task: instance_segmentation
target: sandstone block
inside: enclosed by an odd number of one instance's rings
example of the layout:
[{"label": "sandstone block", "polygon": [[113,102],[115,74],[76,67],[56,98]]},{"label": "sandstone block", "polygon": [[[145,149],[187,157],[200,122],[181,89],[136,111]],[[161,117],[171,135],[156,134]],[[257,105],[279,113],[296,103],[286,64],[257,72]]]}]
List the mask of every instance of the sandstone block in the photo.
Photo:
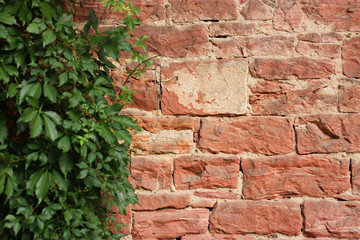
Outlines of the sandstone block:
[{"label": "sandstone block", "polygon": [[219,188],[237,188],[240,165],[240,159],[235,157],[204,156],[200,155],[184,155],[186,156],[181,156],[174,159],[174,181],[176,189],[187,189],[208,188],[212,189]]},{"label": "sandstone block", "polygon": [[[355,37],[344,41],[343,52],[342,59],[343,57],[343,71],[346,76],[350,77],[359,78],[360,76],[360,53],[359,49],[360,41],[360,37]],[[360,12],[359,14],[359,19],[360,17]],[[359,6],[360,8],[360,3]],[[359,26],[360,28],[360,23]]]},{"label": "sandstone block", "polygon": [[194,130],[195,128],[196,120],[195,118],[187,117],[172,117],[162,116],[158,117],[154,116],[136,116],[135,119],[137,120],[137,124],[143,129],[149,132],[153,133],[157,133],[162,130]]},{"label": "sandstone block", "polygon": [[133,238],[136,239],[167,239],[178,238],[187,234],[202,234],[206,232],[208,227],[209,209],[190,209],[188,210],[165,210],[153,212],[135,212],[133,215]]},{"label": "sandstone block", "polygon": [[137,194],[139,200],[138,204],[135,205],[131,208],[135,211],[145,211],[161,209],[166,208],[174,208],[178,209],[185,208],[190,204],[191,198],[191,194],[189,193],[157,193],[155,194]]},{"label": "sandstone block", "polygon": [[241,11],[241,13],[247,21],[248,20],[268,20],[272,19],[272,14],[268,5],[264,4],[261,0],[249,0],[246,5],[245,5]]},{"label": "sandstone block", "polygon": [[201,200],[194,201],[191,203],[191,207],[194,208],[213,208],[215,206],[216,202],[216,200],[210,199],[199,199]]},{"label": "sandstone block", "polygon": [[323,200],[306,200],[304,204],[305,226],[305,235],[311,237],[329,237],[353,239],[360,239],[360,203],[356,201],[344,202],[333,201]]},{"label": "sandstone block", "polygon": [[299,34],[298,36],[298,40],[300,41],[304,41],[314,43],[320,43],[322,39],[322,38],[321,34],[317,33],[302,33],[304,34]]},{"label": "sandstone block", "polygon": [[134,188],[139,189],[153,190],[170,189],[172,184],[172,172],[173,172],[171,159],[169,157],[161,156],[132,156],[131,159],[130,169],[132,174],[130,180]]},{"label": "sandstone block", "polygon": [[244,56],[244,49],[246,46],[247,41],[244,39],[237,39],[219,38],[215,38],[211,40],[212,45],[213,43],[213,48],[216,58],[239,58]]},{"label": "sandstone block", "polygon": [[247,51],[249,56],[266,56],[271,55],[292,56],[293,54],[294,42],[294,38],[292,37],[280,36],[268,36],[270,37],[266,37],[254,38],[250,39],[247,45]]},{"label": "sandstone block", "polygon": [[240,197],[237,194],[229,192],[223,192],[218,191],[214,192],[196,192],[195,191],[194,196],[196,196],[204,198],[221,199],[237,199]]},{"label": "sandstone block", "polygon": [[252,92],[252,93],[257,94],[279,93],[286,92],[294,89],[294,86],[290,84],[276,81],[257,81],[257,82],[249,86]]},{"label": "sandstone block", "polygon": [[360,152],[360,128],[358,124],[360,121],[360,114],[344,114],[340,115],[320,114],[316,115],[305,116],[297,118],[295,126],[297,141],[297,149],[300,154],[315,153],[347,152]]},{"label": "sandstone block", "polygon": [[250,66],[250,71],[254,77],[262,78],[267,80],[286,79],[316,79],[330,77],[334,72],[334,65],[332,61],[327,59],[312,59],[304,57],[295,57],[297,58],[281,59],[255,59]]},{"label": "sandstone block", "polygon": [[192,234],[188,235],[184,235],[186,236],[182,237],[182,240],[255,240],[255,238],[253,237],[244,236],[238,235],[220,234],[202,234],[194,235],[196,234]]},{"label": "sandstone block", "polygon": [[260,201],[243,201],[219,202],[210,217],[210,233],[241,234],[253,233],[258,234],[268,234],[279,233],[292,236],[300,234],[302,226],[302,221],[300,205],[292,201],[280,201],[276,202]]},{"label": "sandstone block", "polygon": [[340,91],[339,108],[341,112],[360,112],[360,84],[355,84],[357,85],[341,85],[340,87]]},{"label": "sandstone block", "polygon": [[294,151],[294,132],[292,126],[294,121],[290,118],[272,117],[271,118],[253,117],[247,117],[227,122],[227,121],[219,119],[206,119],[202,120],[202,126],[200,130],[200,138],[197,146],[203,151],[231,153],[237,154],[247,152],[257,153],[269,155],[285,154]]},{"label": "sandstone block", "polygon": [[228,114],[232,115],[243,114],[246,112],[246,86],[247,62],[243,60],[222,60],[220,61],[206,61],[202,62],[196,61],[191,61],[180,63],[171,63],[169,67],[164,67],[162,73],[163,78],[165,82],[162,86],[162,96],[161,103],[163,114],[184,114],[201,115]]},{"label": "sandstone block", "polygon": [[224,23],[213,23],[209,25],[209,28],[210,36],[215,37],[238,36],[245,36],[253,34],[257,32],[257,28],[256,24],[252,23],[232,22],[226,22]]},{"label": "sandstone block", "polygon": [[352,174],[352,183],[353,193],[358,196],[360,195],[360,160],[358,159],[353,158],[352,160],[351,158],[351,162],[352,170],[351,168]]},{"label": "sandstone block", "polygon": [[301,156],[295,155],[293,156],[277,156],[258,159],[243,159],[241,163],[241,168],[244,174],[243,193],[246,199],[269,199],[282,197],[299,196],[311,196],[316,197],[333,196],[350,189],[349,160],[341,160],[325,155],[315,155]]},{"label": "sandstone block", "polygon": [[311,56],[309,57],[318,56],[324,57],[335,58],[340,57],[340,45],[336,44],[323,44],[313,43],[303,42],[299,42],[296,48],[296,51],[301,54],[304,55]]}]

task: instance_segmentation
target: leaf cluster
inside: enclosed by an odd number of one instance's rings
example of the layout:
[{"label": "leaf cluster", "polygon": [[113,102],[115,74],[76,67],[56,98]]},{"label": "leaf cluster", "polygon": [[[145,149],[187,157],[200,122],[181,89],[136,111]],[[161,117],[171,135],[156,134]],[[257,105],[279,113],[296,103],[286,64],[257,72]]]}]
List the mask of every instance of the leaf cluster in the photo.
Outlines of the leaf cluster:
[{"label": "leaf cluster", "polygon": [[60,0],[0,0],[0,202],[3,206],[0,212],[0,239],[107,239],[120,237],[109,230],[115,221],[108,213],[113,205],[118,207],[120,212],[125,214],[127,205],[136,203],[137,198],[128,180],[130,173],[128,167],[130,154],[131,132],[140,130],[135,121],[129,117],[119,114],[125,103],[124,99],[130,100],[128,91],[119,96],[115,92],[110,72],[119,58],[119,50],[133,52],[132,58],[140,63],[151,64],[137,48],[146,49],[144,43],[146,36],[135,40],[131,33],[140,22],[136,17],[139,10],[129,2],[110,0],[103,1],[105,6],[124,13],[123,24],[116,28],[100,33],[98,27],[98,20],[92,9],[89,14],[89,20],[82,31],[77,31],[72,20],[72,13],[66,11]]}]

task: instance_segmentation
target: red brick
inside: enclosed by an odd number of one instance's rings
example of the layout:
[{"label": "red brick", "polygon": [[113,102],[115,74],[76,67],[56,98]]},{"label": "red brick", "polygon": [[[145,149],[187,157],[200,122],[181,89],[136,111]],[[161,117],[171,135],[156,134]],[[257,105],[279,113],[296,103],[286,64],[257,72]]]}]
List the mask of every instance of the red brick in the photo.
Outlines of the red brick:
[{"label": "red brick", "polygon": [[360,196],[360,160],[355,158],[354,157],[351,161],[352,183],[353,193],[358,196]]},{"label": "red brick", "polygon": [[154,210],[166,208],[173,208],[180,209],[185,208],[189,205],[190,205],[191,198],[191,194],[189,193],[166,193],[146,194],[142,194],[138,193],[137,195],[139,200],[138,204],[134,205],[132,209],[135,211],[141,211]]},{"label": "red brick", "polygon": [[[161,106],[163,114],[170,115],[188,114],[195,115],[217,115],[222,114],[235,115],[244,114],[246,111],[246,93],[247,61],[242,60],[197,61],[188,61],[181,63],[171,63],[169,67],[163,67],[162,72],[162,78],[164,82],[162,85],[162,91]],[[232,100],[236,98],[236,103]],[[226,86],[232,86],[230,89]]]},{"label": "red brick", "polygon": [[329,237],[353,239],[360,239],[360,202],[343,202],[323,200],[306,200],[304,204],[305,228],[305,235],[309,237]]},{"label": "red brick", "polygon": [[268,37],[263,37],[250,39],[247,45],[247,51],[250,57],[251,56],[265,56],[272,55],[291,56],[293,55],[294,43],[294,38],[292,37],[278,36],[270,36]]},{"label": "red brick", "polygon": [[296,31],[298,32],[302,30],[302,26],[301,25],[304,13],[302,10],[302,6],[299,1],[278,0],[278,8],[275,10],[273,20],[274,27],[276,30],[292,32]]},{"label": "red brick", "polygon": [[275,81],[259,81],[254,84],[249,86],[253,94],[254,93],[260,94],[271,93],[280,93],[289,91],[293,89],[294,89],[293,85],[286,83]]},{"label": "red brick", "polygon": [[300,154],[315,153],[348,152],[359,152],[360,146],[360,128],[358,124],[360,121],[360,114],[343,114],[339,115],[323,114],[319,114],[317,115],[312,115],[300,117],[297,118],[295,126],[297,139],[297,149]]},{"label": "red brick", "polygon": [[359,78],[360,76],[360,53],[359,49],[360,43],[360,37],[355,37],[344,41],[343,52],[342,59],[343,57],[343,71],[346,76],[351,77]]},{"label": "red brick", "polygon": [[279,233],[292,236],[300,234],[302,226],[302,221],[300,205],[292,201],[279,201],[275,202],[261,201],[246,201],[242,200],[240,201],[222,202],[218,203],[211,216],[210,217],[210,233],[241,234],[253,233],[258,234],[268,234]]},{"label": "red brick", "polygon": [[320,43],[322,39],[320,34],[318,33],[306,33],[302,34],[299,34],[298,36],[298,40],[303,41],[314,43]]},{"label": "red brick", "polygon": [[190,209],[188,210],[165,210],[153,212],[135,212],[133,216],[133,240],[140,239],[168,239],[177,238],[183,236],[187,234],[202,234],[206,232],[208,227],[209,209]]},{"label": "red brick", "polygon": [[207,188],[211,189],[220,188],[237,188],[240,165],[240,159],[235,157],[206,156],[198,155],[184,155],[186,156],[181,156],[174,159],[174,181],[176,189],[188,189]]},{"label": "red brick", "polygon": [[269,20],[273,17],[269,7],[260,0],[249,0],[246,5],[245,5],[241,11],[241,13],[247,21],[248,20]]},{"label": "red brick", "polygon": [[187,117],[172,117],[162,116],[158,117],[154,116],[138,116],[134,118],[137,120],[137,124],[143,129],[149,132],[153,133],[157,133],[162,130],[194,130],[195,128],[196,120],[195,118]]},{"label": "red brick", "polygon": [[340,88],[340,93],[339,108],[341,112],[360,112],[360,84],[355,84],[350,85],[341,85]]},{"label": "red brick", "polygon": [[236,0],[168,0],[172,6],[172,18],[175,23],[182,23],[198,21],[211,20],[237,20],[237,7]]},{"label": "red brick", "polygon": [[314,155],[302,156],[294,155],[292,156],[279,156],[256,159],[243,159],[241,163],[241,168],[244,174],[243,194],[246,199],[267,199],[300,196],[307,196],[318,197],[333,196],[350,189],[350,177],[348,173],[349,167],[349,160],[342,160],[324,155]]},{"label": "red brick", "polygon": [[145,35],[149,36],[146,42],[148,50],[151,53],[169,57],[192,57],[203,56],[207,55],[210,51],[210,44],[208,38],[208,32],[207,28],[203,25],[170,26],[157,26],[143,25],[135,30],[137,36]]},{"label": "red brick", "polygon": [[334,72],[334,65],[332,61],[327,59],[312,59],[304,57],[295,57],[297,58],[279,59],[255,59],[252,63],[250,67],[251,72],[254,77],[263,78],[268,80],[283,79],[316,79],[330,77]]},{"label": "red brick", "polygon": [[278,92],[250,95],[249,99],[254,115],[285,115],[290,114],[311,113],[328,112],[330,111],[337,112],[338,104],[338,94],[337,89],[329,85],[328,81],[311,81],[304,89],[294,90],[285,90],[279,89]]},{"label": "red brick", "polygon": [[216,58],[240,58],[244,56],[244,49],[246,46],[247,41],[243,39],[237,39],[219,38],[215,38],[211,40]]},{"label": "red brick", "polygon": [[340,57],[340,45],[336,44],[321,44],[313,43],[299,42],[296,48],[297,52],[303,55],[314,56],[319,56],[324,57],[335,58]]},{"label": "red brick", "polygon": [[206,198],[223,199],[237,199],[240,197],[237,194],[229,192],[221,192],[217,191],[219,192],[195,192],[194,195],[195,196]]},{"label": "red brick", "polygon": [[221,234],[200,234],[198,235],[193,234],[189,235],[186,235],[180,239],[183,240],[255,240],[255,238],[253,237],[237,235]]},{"label": "red brick", "polygon": [[191,203],[191,207],[194,208],[213,208],[215,206],[216,202],[216,200],[210,199],[201,199],[197,201],[193,201],[193,203]]},{"label": "red brick", "polygon": [[230,23],[213,23],[209,25],[209,28],[210,36],[214,37],[235,36],[245,36],[253,34],[257,32],[257,28],[256,24],[252,23],[232,22],[228,22]]},{"label": "red brick", "polygon": [[325,33],[321,34],[322,40],[322,42],[327,43],[338,43],[343,40],[344,36],[340,34],[335,32],[328,32],[330,33]]},{"label": "red brick", "polygon": [[131,181],[132,185],[137,189],[155,190],[166,189],[170,190],[172,183],[172,162],[170,158],[161,156],[131,156],[131,162],[130,169],[132,174]]},{"label": "red brick", "polygon": [[200,130],[200,137],[198,147],[203,151],[231,153],[235,154],[249,152],[269,155],[284,154],[294,151],[294,141],[293,120],[289,118],[271,117],[273,118],[250,117],[246,117],[228,122],[223,120],[209,119],[202,120],[202,126]]}]

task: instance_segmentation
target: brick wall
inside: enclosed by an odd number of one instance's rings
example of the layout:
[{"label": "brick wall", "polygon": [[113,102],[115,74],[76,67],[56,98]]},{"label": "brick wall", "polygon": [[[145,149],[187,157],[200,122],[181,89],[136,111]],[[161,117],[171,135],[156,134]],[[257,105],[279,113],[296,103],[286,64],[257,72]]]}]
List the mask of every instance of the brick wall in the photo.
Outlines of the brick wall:
[{"label": "brick wall", "polygon": [[[131,162],[132,182],[139,197],[139,205],[130,207],[126,217],[117,214],[115,208],[113,214],[128,224],[124,229],[128,239],[241,240],[276,238],[284,239],[327,238],[360,239],[360,1],[356,0],[134,0],[135,5],[140,6],[143,25],[136,30],[136,34],[148,35],[149,56],[157,56],[155,64],[141,79],[133,81],[128,85],[136,91],[134,104],[123,112],[137,118],[144,131],[133,137],[136,150]],[[101,16],[101,23],[104,28],[121,22],[121,15],[102,12],[102,5],[91,0],[75,7],[78,20],[83,20],[89,7],[94,7]],[[119,84],[124,80],[123,69],[129,67],[126,63],[113,73]]]}]

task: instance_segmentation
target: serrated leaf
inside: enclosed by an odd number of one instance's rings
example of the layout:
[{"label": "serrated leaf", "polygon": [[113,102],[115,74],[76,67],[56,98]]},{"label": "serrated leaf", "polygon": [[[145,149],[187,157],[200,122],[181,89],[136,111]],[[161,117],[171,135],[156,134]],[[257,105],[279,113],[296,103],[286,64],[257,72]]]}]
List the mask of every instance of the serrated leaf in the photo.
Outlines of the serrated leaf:
[{"label": "serrated leaf", "polygon": [[38,18],[35,18],[27,28],[26,31],[30,33],[38,34],[45,30],[46,28],[46,26],[44,22],[42,22],[44,21]]},{"label": "serrated leaf", "polygon": [[38,113],[35,118],[31,121],[29,125],[30,129],[30,137],[33,138],[37,137],[41,134],[43,125],[43,121],[42,117],[40,113]]},{"label": "serrated leaf", "polygon": [[7,181],[5,182],[7,182],[5,190],[6,200],[6,201],[13,195],[14,189],[13,183],[11,178],[9,177],[7,177]]},{"label": "serrated leaf", "polygon": [[83,169],[85,170],[81,170],[78,177],[80,179],[84,179],[88,174],[89,170],[87,169]]},{"label": "serrated leaf", "polygon": [[18,92],[18,88],[17,90],[18,84],[16,83],[11,83],[8,88],[7,93],[7,98],[10,97],[14,97]]},{"label": "serrated leaf", "polygon": [[0,143],[3,144],[7,138],[8,134],[8,130],[6,124],[6,119],[4,118],[0,118]]},{"label": "serrated leaf", "polygon": [[97,130],[99,134],[102,138],[104,138],[105,141],[110,144],[113,144],[115,140],[114,135],[107,126],[103,125],[102,125],[98,127],[97,126]]},{"label": "serrated leaf", "polygon": [[98,28],[98,19],[92,8],[91,9],[89,13],[89,23],[95,30],[96,32]]},{"label": "serrated leaf", "polygon": [[0,38],[7,39],[9,35],[7,30],[5,26],[1,25],[0,26]]},{"label": "serrated leaf", "polygon": [[60,157],[59,163],[61,172],[63,173],[65,177],[66,177],[68,173],[72,170],[73,166],[73,162],[70,154],[62,154]]},{"label": "serrated leaf", "polygon": [[56,40],[56,36],[53,30],[52,29],[48,29],[42,33],[43,41],[43,47],[44,47],[49,44],[55,41]]},{"label": "serrated leaf", "polygon": [[39,228],[39,229],[43,230],[44,228],[44,222],[39,218],[37,218],[37,220],[36,218],[37,224]]},{"label": "serrated leaf", "polygon": [[0,179],[0,194],[2,194],[4,190],[5,185],[6,175],[5,174],[1,176]]},{"label": "serrated leaf", "polygon": [[37,183],[36,184],[35,193],[40,203],[43,199],[44,199],[50,186],[53,182],[52,181],[52,174],[48,171],[47,171],[41,175]]},{"label": "serrated leaf", "polygon": [[128,128],[134,129],[138,129],[139,127],[136,122],[136,121],[131,118],[131,117],[124,115],[119,115],[112,117],[113,120]]},{"label": "serrated leaf", "polygon": [[63,152],[68,152],[70,149],[70,141],[69,137],[65,135],[66,136],[64,136],[59,140],[58,145],[57,145],[59,149],[63,150]]},{"label": "serrated leaf", "polygon": [[70,224],[70,222],[72,218],[72,214],[70,210],[66,210],[64,213],[65,221],[68,223],[66,224]]},{"label": "serrated leaf", "polygon": [[19,103],[17,104],[21,104],[25,98],[28,93],[29,90],[31,86],[31,84],[29,84],[25,83],[24,85],[20,86],[21,88],[19,96]]},{"label": "serrated leaf", "polygon": [[26,108],[23,113],[19,119],[19,121],[24,122],[29,122],[33,120],[36,116],[38,114],[38,110],[33,108]]},{"label": "serrated leaf", "polygon": [[56,100],[57,95],[57,91],[55,87],[49,84],[44,84],[43,87],[43,89],[45,97],[47,97],[50,101],[55,102]]},{"label": "serrated leaf", "polygon": [[109,117],[111,115],[120,114],[118,113],[122,110],[123,106],[122,104],[114,104],[110,105],[108,108],[107,106],[106,113]]},{"label": "serrated leaf", "polygon": [[16,237],[18,233],[21,228],[21,226],[19,222],[16,222],[13,228],[15,235]]},{"label": "serrated leaf", "polygon": [[47,3],[40,1],[39,2],[40,6],[40,10],[43,14],[48,20],[52,20],[51,19],[56,17],[56,12],[54,7]]},{"label": "serrated leaf", "polygon": [[77,164],[76,165],[76,166],[82,169],[87,169],[88,167],[88,166],[85,162],[81,162]]},{"label": "serrated leaf", "polygon": [[59,86],[60,86],[67,82],[68,78],[68,73],[66,72],[64,72],[60,74],[59,77]]},{"label": "serrated leaf", "polygon": [[113,129],[114,134],[115,134],[118,139],[119,140],[123,140],[127,143],[130,144],[131,142],[131,138],[132,140],[131,134],[126,129],[122,128],[118,129]]},{"label": "serrated leaf", "polygon": [[44,169],[41,169],[31,175],[29,179],[26,183],[26,189],[28,189],[31,193],[35,191],[35,188],[37,183],[39,179],[42,175],[44,171]]},{"label": "serrated leaf", "polygon": [[36,97],[34,98],[39,99],[42,93],[42,90],[41,83],[39,82],[31,84],[30,83],[30,87],[28,91],[28,95],[32,97]]},{"label": "serrated leaf", "polygon": [[50,138],[51,141],[55,141],[56,140],[58,136],[58,132],[56,128],[56,125],[45,115],[43,115],[43,117],[45,128],[45,135]]},{"label": "serrated leaf", "polygon": [[16,20],[15,16],[13,16],[7,13],[3,12],[1,12],[0,17],[0,22],[8,25],[18,25],[16,21]]},{"label": "serrated leaf", "polygon": [[53,174],[55,183],[58,185],[60,190],[64,190],[66,191],[68,187],[68,183],[64,178],[58,171],[54,170],[53,169]]}]

